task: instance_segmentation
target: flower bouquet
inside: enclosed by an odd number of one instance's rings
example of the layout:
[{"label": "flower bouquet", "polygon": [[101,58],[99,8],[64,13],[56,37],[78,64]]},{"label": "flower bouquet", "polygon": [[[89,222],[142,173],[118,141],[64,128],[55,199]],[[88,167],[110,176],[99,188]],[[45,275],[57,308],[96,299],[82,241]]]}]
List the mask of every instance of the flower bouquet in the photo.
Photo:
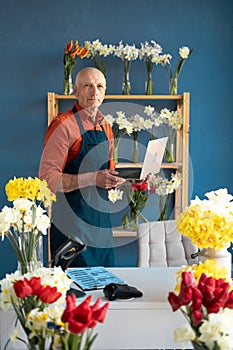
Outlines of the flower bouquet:
[{"label": "flower bouquet", "polygon": [[119,143],[121,138],[124,134],[128,134],[129,135],[132,133],[133,129],[132,123],[126,117],[124,112],[120,111],[119,111],[115,113],[117,114],[116,118],[114,118],[111,114],[105,115],[105,119],[112,127],[114,138],[114,144],[113,157],[115,164],[118,163],[118,153]]},{"label": "flower bouquet", "polygon": [[73,92],[72,80],[72,76],[75,66],[76,62],[76,58],[78,57],[82,59],[86,57],[88,53],[88,49],[85,47],[80,47],[77,40],[76,40],[74,46],[72,40],[70,40],[67,44],[64,51],[63,61],[64,65],[64,94],[67,95],[71,95]]},{"label": "flower bouquet", "polygon": [[15,178],[7,183],[5,189],[9,201],[13,201],[13,207],[9,207],[5,206],[0,213],[0,230],[3,241],[5,236],[6,236],[10,242],[16,254],[21,270],[23,274],[34,268],[38,267],[38,263],[36,253],[36,249],[42,236],[47,234],[47,230],[50,225],[50,220],[45,210],[51,202],[56,199],[55,195],[51,193],[45,180],[41,181],[40,179],[30,177],[26,179],[22,178]]},{"label": "flower bouquet", "polygon": [[89,41],[85,41],[84,44],[86,48],[88,51],[87,58],[89,58],[93,59],[96,68],[100,70],[104,75],[106,77],[107,68],[106,65],[105,58],[110,55],[114,52],[114,46],[112,45],[103,44],[98,40],[100,39],[97,39],[91,42]]},{"label": "flower bouquet", "polygon": [[169,163],[175,161],[174,148],[175,150],[175,139],[177,131],[181,129],[183,122],[183,118],[181,113],[177,111],[170,111],[169,109],[165,108],[160,111],[160,118],[164,124],[168,126],[168,140],[164,157],[164,161]]},{"label": "flower bouquet", "polygon": [[[186,346],[187,342],[191,341],[194,349],[205,350],[228,350],[232,348],[233,340],[233,328],[232,324],[233,312],[233,290],[226,278],[226,270],[225,272],[213,262],[207,262],[204,264],[196,265],[194,267],[186,267],[178,272],[178,284],[176,288],[177,292],[169,292],[168,300],[174,312],[180,310],[185,317],[188,323],[183,327],[175,330],[174,337],[174,342],[181,342]],[[207,266],[207,273],[204,272]]]},{"label": "flower bouquet", "polygon": [[[90,305],[91,300],[91,296],[87,297],[80,305],[76,306],[76,298],[74,294],[66,295],[72,282],[59,266],[52,269],[42,268],[20,277],[18,270],[15,274],[8,275],[0,283],[2,290],[0,297],[0,304],[2,308],[7,309],[12,305],[23,329],[25,336],[22,338],[17,327],[13,333],[10,340],[24,342],[29,350],[89,350],[98,334],[93,334],[93,329],[99,322],[104,322],[109,303],[101,306],[101,299],[97,299],[94,305]],[[64,308],[65,298],[67,303],[65,310]]]},{"label": "flower bouquet", "polygon": [[229,194],[226,188],[209,192],[204,195],[209,199],[200,200],[197,196],[194,200],[192,200],[190,205],[177,219],[177,230],[185,236],[188,236],[197,247],[202,248],[199,254],[199,259],[204,260],[207,258],[214,258],[225,266],[227,267],[229,276],[231,276],[232,262],[231,254],[227,249],[233,240],[233,196]]},{"label": "flower bouquet", "polygon": [[145,206],[148,199],[149,192],[148,189],[148,183],[147,181],[143,181],[139,183],[133,183],[125,186],[126,193],[129,205],[130,210],[123,216],[122,221],[122,225],[124,229],[126,229],[130,228],[134,230],[137,229],[138,221],[139,217],[140,218],[145,222],[147,222],[146,218],[141,214],[141,211]]},{"label": "flower bouquet", "polygon": [[148,120],[152,121],[151,122],[151,127],[146,128],[149,129],[150,129],[150,140],[154,140],[156,137],[158,127],[165,121],[161,118],[160,113],[159,114],[156,110],[155,112],[155,108],[149,105],[144,107],[144,112],[149,118]]},{"label": "flower bouquet", "polygon": [[133,135],[133,145],[132,160],[134,163],[138,163],[139,161],[139,155],[138,142],[138,138],[139,132],[147,128],[150,129],[152,128],[152,123],[150,119],[146,119],[146,120],[138,114],[136,114],[130,118],[130,121],[132,125],[133,129],[132,133]]},{"label": "flower bouquet", "polygon": [[233,196],[229,194],[226,188],[206,193],[205,196],[208,198],[202,200],[197,196],[191,202],[190,206],[181,214],[177,220],[177,228],[180,233],[191,238],[192,242],[200,248],[209,248],[220,249],[228,247],[230,242],[233,242]]},{"label": "flower bouquet", "polygon": [[[188,46],[182,46],[179,50],[179,54],[180,58],[174,73],[174,75],[173,76],[171,60],[172,58],[171,54],[166,54],[161,57],[161,63],[165,68],[169,76],[169,84],[170,86],[169,91],[171,95],[176,95],[178,92],[178,79],[181,72],[181,70],[184,64],[187,59],[191,54],[193,51],[193,49],[190,50]],[[169,67],[168,69],[167,65],[168,63]]]},{"label": "flower bouquet", "polygon": [[122,59],[122,60],[124,64],[124,76],[123,89],[122,94],[125,95],[129,95],[131,90],[131,88],[129,78],[129,74],[131,66],[132,61],[137,59],[138,57],[138,49],[134,46],[136,45],[128,45],[127,43],[125,46],[121,40],[118,45],[114,49],[114,55]]},{"label": "flower bouquet", "polygon": [[156,65],[161,62],[160,61],[160,54],[162,53],[162,49],[160,45],[155,42],[156,41],[151,40],[151,45],[147,42],[143,43],[141,43],[141,47],[139,49],[139,58],[144,60],[146,64],[147,74],[146,91],[146,95],[152,95],[153,93],[153,88],[152,73],[154,62]]},{"label": "flower bouquet", "polygon": [[168,219],[167,216],[170,199],[173,192],[178,189],[181,183],[181,179],[179,178],[177,174],[171,174],[171,179],[169,180],[158,175],[150,175],[148,178],[149,185],[150,189],[150,193],[154,193],[158,195],[159,199],[159,216],[158,221],[163,221]]}]

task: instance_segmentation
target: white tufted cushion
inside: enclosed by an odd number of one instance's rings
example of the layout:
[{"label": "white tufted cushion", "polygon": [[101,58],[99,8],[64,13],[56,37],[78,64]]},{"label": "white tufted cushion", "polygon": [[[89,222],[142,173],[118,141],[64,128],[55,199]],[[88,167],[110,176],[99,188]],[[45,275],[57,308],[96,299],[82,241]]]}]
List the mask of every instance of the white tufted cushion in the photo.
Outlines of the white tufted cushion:
[{"label": "white tufted cushion", "polygon": [[193,245],[190,239],[180,234],[176,229],[175,220],[168,220],[166,221],[160,221],[143,223],[138,225],[138,239],[137,243],[138,247],[137,266],[140,267],[151,267],[178,266],[196,264],[198,258],[192,259],[190,255],[197,252],[197,247]]}]

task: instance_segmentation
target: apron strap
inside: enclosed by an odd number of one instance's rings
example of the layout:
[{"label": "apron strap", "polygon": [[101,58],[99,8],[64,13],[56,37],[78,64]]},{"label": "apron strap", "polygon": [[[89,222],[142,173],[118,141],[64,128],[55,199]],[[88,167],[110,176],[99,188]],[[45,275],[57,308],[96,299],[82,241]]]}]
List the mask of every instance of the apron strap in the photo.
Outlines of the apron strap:
[{"label": "apron strap", "polygon": [[[76,118],[82,135],[85,131],[83,127],[83,125],[80,118]],[[77,111],[78,113],[76,106],[74,105],[72,109],[73,114],[76,115]],[[103,132],[105,132],[104,128],[102,124],[100,124],[100,126]],[[96,128],[97,127],[93,128],[96,129]]]}]

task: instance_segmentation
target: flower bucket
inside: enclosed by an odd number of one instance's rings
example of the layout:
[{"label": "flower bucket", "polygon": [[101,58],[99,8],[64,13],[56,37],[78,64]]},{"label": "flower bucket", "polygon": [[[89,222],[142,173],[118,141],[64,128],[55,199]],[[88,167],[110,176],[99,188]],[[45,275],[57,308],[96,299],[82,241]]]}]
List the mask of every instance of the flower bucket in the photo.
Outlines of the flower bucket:
[{"label": "flower bucket", "polygon": [[232,262],[232,257],[230,252],[226,248],[218,250],[217,250],[213,248],[208,248],[206,249],[202,249],[200,253],[199,254],[199,262],[203,262],[208,259],[214,260],[216,262],[226,267],[228,276],[231,280]]}]

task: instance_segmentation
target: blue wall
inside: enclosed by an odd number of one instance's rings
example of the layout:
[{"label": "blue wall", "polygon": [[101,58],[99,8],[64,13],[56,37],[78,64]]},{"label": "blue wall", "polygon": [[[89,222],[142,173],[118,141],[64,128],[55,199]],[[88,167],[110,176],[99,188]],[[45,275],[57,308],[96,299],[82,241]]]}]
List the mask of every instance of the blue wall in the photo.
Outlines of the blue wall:
[{"label": "blue wall", "polygon": [[[38,2],[26,0],[1,0],[0,5],[0,112],[1,148],[0,207],[7,204],[4,188],[7,181],[14,176],[37,176],[47,119],[47,91],[62,93],[63,71],[62,57],[65,44],[71,39],[78,39],[81,45],[85,40],[92,40],[99,38],[102,42],[115,44],[122,40],[130,44],[136,44],[153,39],[162,45],[164,52],[170,52],[176,59],[178,48],[182,45],[188,45],[195,50],[183,68],[179,85],[179,92],[191,91],[190,156],[193,168],[193,189],[189,196],[199,195],[203,198],[204,192],[226,186],[233,193],[232,173],[233,169],[231,154],[233,148],[232,127],[233,123],[232,110],[232,82],[233,30],[232,26],[233,4],[232,0],[198,0],[194,1],[180,0],[137,0],[103,0],[99,1],[91,0],[42,0]],[[108,93],[121,94],[122,63],[116,58],[110,58],[108,73]],[[0,246],[0,277],[15,269],[16,260],[6,239]],[[131,75],[132,93],[143,93],[145,78],[145,65],[139,61],[132,65]],[[162,67],[155,67],[153,74],[155,94],[168,93],[167,77]],[[77,69],[93,63],[83,59],[78,63]],[[118,256],[119,261],[123,260]]]}]

